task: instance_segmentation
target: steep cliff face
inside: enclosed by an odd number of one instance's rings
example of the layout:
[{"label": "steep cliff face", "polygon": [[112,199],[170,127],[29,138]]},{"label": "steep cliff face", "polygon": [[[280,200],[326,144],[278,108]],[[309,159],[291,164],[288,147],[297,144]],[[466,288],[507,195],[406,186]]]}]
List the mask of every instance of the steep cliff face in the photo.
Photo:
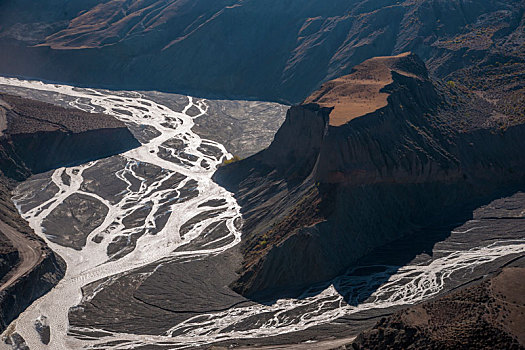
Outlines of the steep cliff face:
[{"label": "steep cliff face", "polygon": [[[2,331],[23,311],[34,301],[46,293],[58,283],[62,279],[65,273],[66,266],[62,259],[56,255],[46,246],[44,242],[41,242],[40,258],[32,268],[8,285],[4,286],[0,292],[0,331]],[[17,268],[17,264],[12,264],[11,269]]]},{"label": "steep cliff face", "polygon": [[123,123],[108,115],[86,113],[78,110],[67,109],[44,103],[4,94],[0,94],[0,269],[0,331],[4,330],[7,325],[35,300],[51,289],[64,275],[66,266],[60,257],[54,254],[44,241],[37,237],[19,213],[11,199],[11,193],[17,182],[25,179],[31,175],[58,167],[77,164],[126,151],[140,145]]},{"label": "steep cliff face", "polygon": [[4,112],[6,127],[0,140],[2,157],[0,161],[1,169],[6,176],[19,180],[23,179],[31,173],[40,173],[57,167],[78,164],[115,154],[137,147],[139,143],[133,136],[123,123],[108,115],[86,113],[78,110],[69,110],[49,104],[8,95],[0,95],[4,105],[0,105]]},{"label": "steep cliff face", "polygon": [[0,280],[6,275],[19,260],[19,255],[17,250],[12,246],[11,242],[4,237],[0,235],[0,276]]},{"label": "steep cliff face", "polygon": [[[220,169],[214,178],[234,192],[243,208],[245,217],[243,253],[245,257],[240,278],[233,287],[246,295],[276,295],[290,293],[303,286],[335,277],[373,249],[410,233],[416,228],[435,223],[445,223],[465,214],[475,206],[500,192],[525,184],[525,159],[519,150],[524,147],[525,125],[516,125],[502,130],[499,118],[511,118],[496,113],[489,103],[452,86],[431,81],[422,61],[413,54],[375,58],[355,67],[352,74],[327,83],[303,104],[290,108],[285,122],[268,149],[245,160]],[[360,116],[355,110],[366,112]]]}]

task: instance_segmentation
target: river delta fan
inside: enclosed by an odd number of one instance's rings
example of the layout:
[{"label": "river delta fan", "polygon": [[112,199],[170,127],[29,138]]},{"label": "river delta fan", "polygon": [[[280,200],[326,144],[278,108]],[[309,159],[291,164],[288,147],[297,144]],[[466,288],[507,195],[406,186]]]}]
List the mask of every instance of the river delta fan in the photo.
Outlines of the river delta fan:
[{"label": "river delta fan", "polygon": [[[25,180],[34,174],[61,166],[81,163],[122,152],[136,147],[138,142],[121,121],[107,115],[86,113],[3,93],[0,96],[0,118],[4,127],[0,139],[0,189],[1,193],[0,218],[1,283],[0,314],[0,330],[4,330],[11,321],[35,300],[50,290],[65,274],[65,264],[61,257],[48,248],[42,239],[35,237],[33,231],[21,217],[11,200],[11,192],[18,182]],[[30,197],[39,198],[46,196],[46,186],[38,187]],[[37,179],[37,184],[42,185],[42,181]]]}]

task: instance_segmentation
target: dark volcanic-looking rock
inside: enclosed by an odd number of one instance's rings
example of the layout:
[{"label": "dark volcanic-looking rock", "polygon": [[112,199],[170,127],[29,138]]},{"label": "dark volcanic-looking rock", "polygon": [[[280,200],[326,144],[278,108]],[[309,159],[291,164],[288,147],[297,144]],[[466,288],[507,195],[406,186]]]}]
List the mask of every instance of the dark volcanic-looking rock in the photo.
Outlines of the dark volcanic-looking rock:
[{"label": "dark volcanic-looking rock", "polygon": [[[398,54],[410,50],[421,56],[435,75],[458,81],[481,91],[523,91],[523,85],[518,78],[525,66],[523,45],[524,3],[520,0],[403,0],[394,2],[382,0],[316,0],[312,1],[294,0],[283,2],[279,0],[155,0],[151,1],[91,0],[40,0],[37,5],[31,0],[13,0],[0,2],[0,74],[17,75],[81,84],[141,90],[160,90],[231,97],[240,96],[262,100],[282,100],[297,103],[326,81],[349,73],[352,67],[371,57]],[[488,80],[485,73],[499,71]],[[505,108],[514,108],[512,103]]]},{"label": "dark volcanic-looking rock", "polygon": [[525,305],[525,283],[523,277],[525,268],[513,267],[504,269],[500,274],[479,284],[450,294],[444,297],[414,306],[383,319],[372,329],[361,333],[347,349],[525,349],[525,318],[523,314],[523,305]]},{"label": "dark volcanic-looking rock", "polygon": [[267,149],[247,159],[219,169],[214,178],[235,193],[245,216],[243,251],[244,260],[241,278],[233,285],[237,291],[254,296],[264,292],[274,297],[312,283],[330,279],[343,272],[352,264],[375,248],[409,234],[417,228],[435,224],[447,224],[458,218],[464,219],[475,207],[509,190],[521,188],[525,185],[525,159],[522,151],[524,147],[525,125],[519,124],[502,129],[499,119],[510,120],[513,115],[499,115],[491,103],[450,84],[443,84],[430,80],[423,62],[412,53],[397,56],[373,58],[354,68],[352,74],[327,83],[303,104],[290,108],[285,122]]}]

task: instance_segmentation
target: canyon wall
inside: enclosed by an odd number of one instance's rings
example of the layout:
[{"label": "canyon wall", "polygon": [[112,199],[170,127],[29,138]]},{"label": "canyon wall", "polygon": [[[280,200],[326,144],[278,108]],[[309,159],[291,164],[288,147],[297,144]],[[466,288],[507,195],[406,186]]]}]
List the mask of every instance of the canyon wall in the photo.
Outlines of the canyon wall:
[{"label": "canyon wall", "polygon": [[[234,192],[243,208],[245,218],[243,251],[244,261],[240,279],[232,286],[236,290],[251,297],[289,295],[310,284],[328,280],[340,274],[372,250],[428,225],[445,225],[457,219],[467,217],[476,206],[499,195],[521,189],[525,184],[525,158],[520,150],[524,147],[525,125],[519,124],[503,129],[497,121],[500,116],[486,102],[466,92],[430,79],[423,63],[417,56],[404,54],[394,57],[380,57],[355,67],[352,74],[346,78],[345,89],[336,88],[338,82],[329,82],[320,89],[321,94],[314,93],[308,103],[290,108],[285,121],[269,148],[256,155],[218,170],[215,179]],[[386,105],[364,115],[351,118],[341,125],[335,125],[342,119],[332,120],[334,113],[353,109],[363,90],[375,88],[378,81],[386,82],[374,94],[387,94]],[[332,91],[342,91],[341,95],[331,97],[331,105],[323,102]],[[385,78],[385,66],[391,79]],[[368,79],[361,78],[369,73]]]},{"label": "canyon wall", "polygon": [[[436,76],[459,81],[482,90],[498,91],[520,86],[513,78],[524,69],[523,35],[524,17],[524,3],[518,0],[405,0],[399,1],[343,0],[325,1],[231,0],[219,2],[211,0],[162,0],[125,2],[118,0],[70,0],[41,0],[37,5],[27,0],[13,0],[0,3],[0,74],[24,76],[83,85],[135,90],[159,90],[207,96],[238,97],[298,103],[326,81],[349,73],[354,65],[374,56],[398,54],[410,50],[421,56]],[[485,73],[499,71],[488,80]]]}]

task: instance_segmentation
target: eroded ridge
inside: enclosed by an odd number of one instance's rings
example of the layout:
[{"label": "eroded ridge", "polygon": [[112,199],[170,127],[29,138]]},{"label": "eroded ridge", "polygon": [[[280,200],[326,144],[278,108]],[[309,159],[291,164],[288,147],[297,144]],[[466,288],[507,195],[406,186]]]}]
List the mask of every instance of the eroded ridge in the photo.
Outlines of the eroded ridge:
[{"label": "eroded ridge", "polygon": [[[525,242],[517,218],[523,218],[525,206],[516,213],[504,210],[471,220],[455,230],[442,242],[435,245],[431,255],[420,254],[403,266],[381,263],[365,264],[328,283],[313,286],[297,299],[280,299],[269,305],[255,304],[234,306],[222,311],[204,312],[173,325],[155,335],[116,332],[95,327],[83,328],[69,325],[68,312],[95,298],[99,292],[121,277],[149,264],[160,265],[168,261],[190,261],[221,253],[240,242],[239,221],[239,208],[232,195],[211,181],[211,176],[218,163],[228,154],[221,144],[202,139],[191,131],[193,116],[206,113],[206,101],[189,99],[186,107],[178,113],[132,92],[119,93],[0,78],[0,83],[57,92],[72,97],[71,105],[84,110],[116,114],[141,134],[142,146],[121,155],[74,167],[57,169],[45,180],[40,176],[22,184],[15,198],[19,208],[34,230],[59,254],[66,260],[68,267],[65,278],[49,293],[37,301],[20,316],[13,326],[32,349],[77,349],[82,348],[127,349],[150,345],[157,345],[172,348],[190,348],[200,345],[243,338],[257,338],[301,331],[351,315],[416,303],[430,298],[449,288],[452,280],[456,286],[472,278],[472,271],[506,258],[525,254]],[[35,327],[37,320],[45,320],[50,328],[51,340],[47,346],[42,343]],[[512,220],[498,228],[493,218],[496,214],[499,219],[511,214]],[[87,203],[96,208],[95,212],[82,207],[79,203]],[[218,225],[225,226],[228,230],[214,230]],[[46,189],[37,196],[33,192],[37,189]],[[525,203],[524,194],[516,202]]]},{"label": "eroded ridge", "polygon": [[414,74],[394,67],[397,62],[409,56],[410,52],[407,52],[396,56],[376,57],[369,59],[354,67],[352,73],[332,80],[323,84],[320,89],[316,91],[304,101],[305,104],[312,103],[316,103],[324,107],[334,108],[330,114],[329,125],[334,126],[341,126],[358,117],[366,115],[386,106],[388,102],[389,93],[382,91],[385,87],[393,82],[392,72],[415,78],[421,78]]}]

